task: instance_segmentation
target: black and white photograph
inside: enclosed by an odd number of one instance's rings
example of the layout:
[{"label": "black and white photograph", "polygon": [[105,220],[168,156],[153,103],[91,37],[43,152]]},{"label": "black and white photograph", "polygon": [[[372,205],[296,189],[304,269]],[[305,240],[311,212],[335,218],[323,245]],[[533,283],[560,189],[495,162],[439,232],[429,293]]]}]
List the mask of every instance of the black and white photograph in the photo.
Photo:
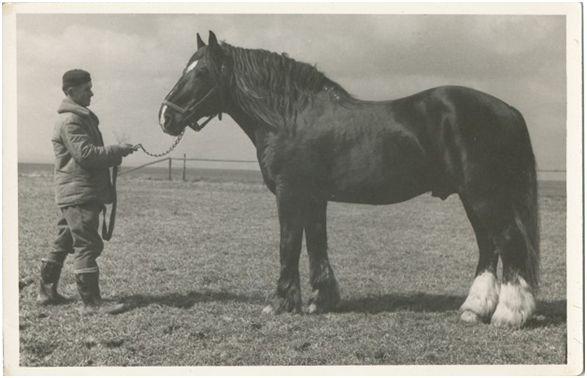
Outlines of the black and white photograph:
[{"label": "black and white photograph", "polygon": [[147,4],[3,3],[3,292],[4,374],[141,374],[147,366],[150,374],[188,374],[246,373],[437,374],[578,375],[584,371],[583,327],[582,18],[581,3],[467,4],[246,4]]}]

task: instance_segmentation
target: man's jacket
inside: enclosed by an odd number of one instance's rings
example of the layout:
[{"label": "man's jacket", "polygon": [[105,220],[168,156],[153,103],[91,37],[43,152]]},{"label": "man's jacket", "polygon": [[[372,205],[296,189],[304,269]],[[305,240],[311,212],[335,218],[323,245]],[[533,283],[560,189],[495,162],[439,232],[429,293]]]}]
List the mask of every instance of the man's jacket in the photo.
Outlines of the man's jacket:
[{"label": "man's jacket", "polygon": [[96,115],[87,108],[76,103],[69,98],[65,98],[58,109],[58,119],[55,126],[52,140],[55,156],[54,176],[55,180],[55,199],[58,206],[63,207],[95,201],[105,204],[112,202],[114,193],[111,184],[109,167],[118,166],[122,160],[122,151],[118,145],[104,146],[102,136],[98,128],[99,121]]}]

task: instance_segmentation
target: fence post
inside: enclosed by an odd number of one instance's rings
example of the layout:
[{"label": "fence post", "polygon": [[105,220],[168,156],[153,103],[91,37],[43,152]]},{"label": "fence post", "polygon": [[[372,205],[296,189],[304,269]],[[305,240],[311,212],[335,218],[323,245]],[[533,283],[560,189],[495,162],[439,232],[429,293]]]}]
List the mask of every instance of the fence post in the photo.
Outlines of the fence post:
[{"label": "fence post", "polygon": [[168,180],[171,181],[172,179],[171,171],[172,167],[172,159],[170,158],[168,158]]},{"label": "fence post", "polygon": [[186,155],[184,152],[183,157],[183,170],[182,177],[183,181],[186,181]]}]

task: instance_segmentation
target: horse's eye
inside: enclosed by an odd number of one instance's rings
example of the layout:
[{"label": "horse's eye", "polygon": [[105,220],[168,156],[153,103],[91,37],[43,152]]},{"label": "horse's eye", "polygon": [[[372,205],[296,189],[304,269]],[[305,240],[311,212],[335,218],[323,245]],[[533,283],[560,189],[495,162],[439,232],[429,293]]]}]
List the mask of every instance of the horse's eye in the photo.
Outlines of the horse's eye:
[{"label": "horse's eye", "polygon": [[201,69],[196,70],[196,77],[201,77],[207,74],[208,74],[208,69],[206,67],[202,67]]}]

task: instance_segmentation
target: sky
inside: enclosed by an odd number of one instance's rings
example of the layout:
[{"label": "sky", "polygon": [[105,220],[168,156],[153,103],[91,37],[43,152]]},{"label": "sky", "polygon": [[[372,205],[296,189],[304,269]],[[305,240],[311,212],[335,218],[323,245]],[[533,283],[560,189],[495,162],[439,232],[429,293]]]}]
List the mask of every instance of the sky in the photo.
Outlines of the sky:
[{"label": "sky", "polygon": [[[175,139],[162,133],[157,123],[157,114],[161,101],[176,81],[196,47],[196,32],[207,41],[209,29],[220,39],[234,46],[284,52],[296,60],[312,64],[356,97],[367,100],[387,100],[402,97],[439,85],[464,85],[492,94],[520,110],[527,122],[539,170],[565,170],[566,121],[565,20],[563,16],[445,15],[352,15],[124,14],[18,14],[17,19],[17,96],[18,158],[20,162],[53,162],[53,150],[50,142],[58,107],[62,99],[61,76],[70,68],[82,68],[91,72],[95,96],[90,107],[100,117],[100,127],[106,143],[141,143],[152,152],[164,152]],[[187,129],[184,139],[171,156],[194,158],[256,160],[253,145],[232,119],[225,115],[222,121],[213,120],[199,134]],[[153,160],[140,151],[123,160],[125,166],[136,166]],[[242,163],[231,167],[255,169],[255,164]]]}]

